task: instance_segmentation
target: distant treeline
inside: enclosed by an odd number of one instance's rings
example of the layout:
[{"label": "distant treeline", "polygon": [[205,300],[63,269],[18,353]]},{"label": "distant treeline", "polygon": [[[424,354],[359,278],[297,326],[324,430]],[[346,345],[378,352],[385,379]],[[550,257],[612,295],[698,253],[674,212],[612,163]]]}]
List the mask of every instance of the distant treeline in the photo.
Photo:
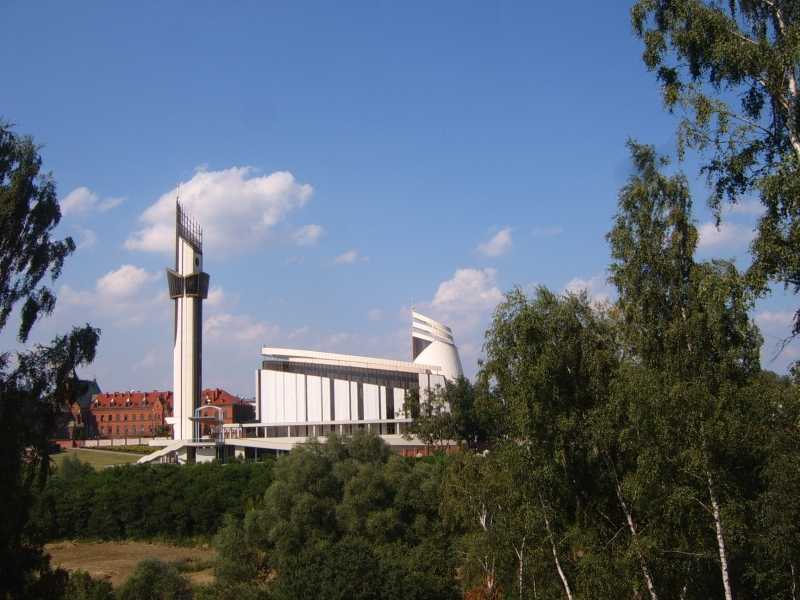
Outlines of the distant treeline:
[{"label": "distant treeline", "polygon": [[68,459],[36,497],[31,516],[32,533],[42,541],[70,538],[119,539],[162,537],[176,539],[213,536],[227,514],[240,518],[253,500],[262,496],[272,479],[272,462],[256,463],[209,464],[182,466],[172,465],[124,466],[97,472],[75,459]]}]

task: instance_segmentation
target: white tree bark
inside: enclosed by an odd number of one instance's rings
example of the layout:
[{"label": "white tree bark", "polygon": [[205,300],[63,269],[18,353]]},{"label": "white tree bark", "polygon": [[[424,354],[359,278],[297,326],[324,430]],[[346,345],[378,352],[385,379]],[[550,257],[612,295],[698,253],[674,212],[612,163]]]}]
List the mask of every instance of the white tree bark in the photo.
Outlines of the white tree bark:
[{"label": "white tree bark", "polygon": [[519,549],[514,545],[514,550],[516,555],[518,559],[518,579],[519,597],[523,599],[523,578],[524,556],[524,550],[526,539],[524,535],[521,542]]},{"label": "white tree bark", "polygon": [[616,481],[616,491],[619,502],[626,517],[628,527],[631,533],[639,560],[641,569],[645,580],[652,600],[657,600],[657,594],[655,588],[654,583],[641,551],[637,530],[631,513],[626,504],[619,481]]},{"label": "white tree bark", "polygon": [[[788,84],[789,98],[780,102],[787,113],[787,122],[789,133],[790,141],[799,161],[800,159],[800,139],[798,136],[799,127],[796,119],[796,112],[798,100],[798,93],[799,89],[798,82],[793,66],[788,67],[785,74]],[[775,28],[783,38],[786,34],[786,26],[782,12],[779,6],[771,0],[765,0],[766,4],[771,7],[775,19]]]},{"label": "white tree bark", "polygon": [[[491,557],[487,554],[480,562],[485,574],[485,588],[489,598],[494,598],[496,584],[495,561],[494,555]],[[478,515],[478,520],[483,530],[488,532],[492,519],[490,514],[485,504],[481,504],[481,509]]]},{"label": "white tree bark", "polygon": [[574,600],[567,578],[561,566],[549,521],[544,503],[540,494],[540,501],[543,512],[544,521],[550,542],[556,568],[563,585],[568,600]]},{"label": "white tree bark", "polygon": [[730,578],[725,546],[723,525],[721,519],[719,504],[715,492],[714,494],[712,479],[710,473],[707,474],[708,490],[709,492],[716,533],[720,562],[722,581],[726,600],[732,600],[734,599]]}]

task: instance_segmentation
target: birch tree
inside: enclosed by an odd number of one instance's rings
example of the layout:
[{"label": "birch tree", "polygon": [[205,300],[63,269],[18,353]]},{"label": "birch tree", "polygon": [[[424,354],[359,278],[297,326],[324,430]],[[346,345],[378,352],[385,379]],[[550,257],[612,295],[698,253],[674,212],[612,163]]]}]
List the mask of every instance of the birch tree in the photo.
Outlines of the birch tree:
[{"label": "birch tree", "polygon": [[[4,517],[0,521],[0,579],[8,596],[47,597],[55,592],[47,587],[51,573],[40,546],[31,540],[26,530],[33,488],[42,485],[49,473],[49,445],[56,429],[56,418],[80,392],[75,369],[93,360],[100,332],[87,325],[55,339],[47,346],[37,346],[12,356],[0,351],[0,487],[3,491]],[[35,323],[52,312],[57,299],[47,283],[59,277],[65,259],[75,250],[72,239],[56,240],[51,237],[61,218],[55,185],[51,176],[41,171],[42,161],[38,148],[30,138],[18,135],[0,119],[0,330],[6,327],[15,310],[19,311],[18,340],[25,343]]]},{"label": "birch tree", "polygon": [[[752,245],[754,262],[750,272],[752,282],[766,292],[766,282],[774,281],[800,291],[800,79],[800,3],[793,0],[637,0],[631,11],[634,30],[644,43],[643,62],[657,74],[666,108],[680,115],[678,130],[679,153],[692,148],[703,157],[702,170],[711,185],[710,203],[720,219],[725,202],[736,203],[759,197],[764,211],[758,226],[758,234]],[[796,312],[793,333],[800,334],[800,310]]]},{"label": "birch tree", "polygon": [[[748,313],[755,299],[733,264],[723,261],[696,263],[693,257],[698,236],[691,219],[691,198],[683,175],[665,176],[661,171],[667,162],[657,156],[651,147],[630,143],[635,172],[620,194],[618,215],[609,236],[612,252],[611,280],[617,287],[627,353],[635,367],[651,371],[666,393],[655,392],[668,418],[659,421],[645,420],[654,450],[661,454],[656,462],[663,474],[678,475],[676,490],[705,508],[714,534],[722,590],[728,600],[734,596],[731,566],[730,523],[726,523],[723,493],[743,442],[739,425],[741,413],[749,413],[749,406],[737,392],[760,371],[758,356],[761,338]],[[747,490],[747,484],[728,491],[727,497],[736,499]],[[702,535],[694,541],[696,559],[704,556]],[[624,487],[616,488],[623,503]]]}]

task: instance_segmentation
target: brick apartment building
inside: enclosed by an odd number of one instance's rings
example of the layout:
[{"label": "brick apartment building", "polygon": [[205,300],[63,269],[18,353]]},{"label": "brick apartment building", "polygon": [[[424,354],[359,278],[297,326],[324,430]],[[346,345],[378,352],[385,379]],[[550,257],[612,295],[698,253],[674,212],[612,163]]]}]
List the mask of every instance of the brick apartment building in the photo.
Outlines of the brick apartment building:
[{"label": "brick apartment building", "polygon": [[[93,396],[90,409],[91,416],[87,419],[87,431],[94,431],[97,436],[104,438],[167,436],[171,434],[165,419],[173,414],[173,397],[170,391],[154,391],[148,392],[133,391],[123,392],[98,393]],[[219,406],[222,410],[225,423],[248,422],[254,418],[253,407],[248,403],[222,389],[204,389],[201,396],[201,404]],[[210,415],[216,411],[205,411]]]}]

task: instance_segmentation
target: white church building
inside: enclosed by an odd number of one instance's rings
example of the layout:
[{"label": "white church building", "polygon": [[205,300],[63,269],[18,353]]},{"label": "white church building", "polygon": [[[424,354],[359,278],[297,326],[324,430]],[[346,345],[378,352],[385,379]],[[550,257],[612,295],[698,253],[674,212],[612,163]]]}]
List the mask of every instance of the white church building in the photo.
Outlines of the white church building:
[{"label": "white church building", "polygon": [[[260,453],[286,451],[313,438],[323,439],[331,433],[349,434],[359,430],[373,431],[404,454],[422,447],[421,442],[407,435],[411,419],[404,407],[409,390],[418,389],[422,398],[436,388],[462,375],[462,367],[452,331],[447,326],[412,310],[411,343],[411,362],[288,348],[263,347],[261,365],[255,372],[256,422],[224,425],[218,408],[201,404],[202,376],[202,304],[208,293],[209,275],[203,271],[202,230],[176,203],[175,268],[166,270],[169,293],[174,305],[173,349],[174,415],[166,420],[173,428],[173,438],[152,440],[150,444],[161,448],[140,459],[140,463],[156,461],[186,463],[224,459],[229,455],[256,456]],[[213,437],[200,433],[209,429],[215,432]]]},{"label": "white church building", "polygon": [[412,389],[418,389],[423,394],[462,375],[462,367],[452,332],[448,327],[417,312],[412,312],[411,346],[413,358],[411,362],[305,350],[268,347],[262,349],[262,365],[256,372],[256,407],[257,423],[244,426],[266,437],[293,437],[324,436],[330,432],[351,433],[361,428],[386,436],[405,434],[410,418],[404,410],[406,394]]}]

